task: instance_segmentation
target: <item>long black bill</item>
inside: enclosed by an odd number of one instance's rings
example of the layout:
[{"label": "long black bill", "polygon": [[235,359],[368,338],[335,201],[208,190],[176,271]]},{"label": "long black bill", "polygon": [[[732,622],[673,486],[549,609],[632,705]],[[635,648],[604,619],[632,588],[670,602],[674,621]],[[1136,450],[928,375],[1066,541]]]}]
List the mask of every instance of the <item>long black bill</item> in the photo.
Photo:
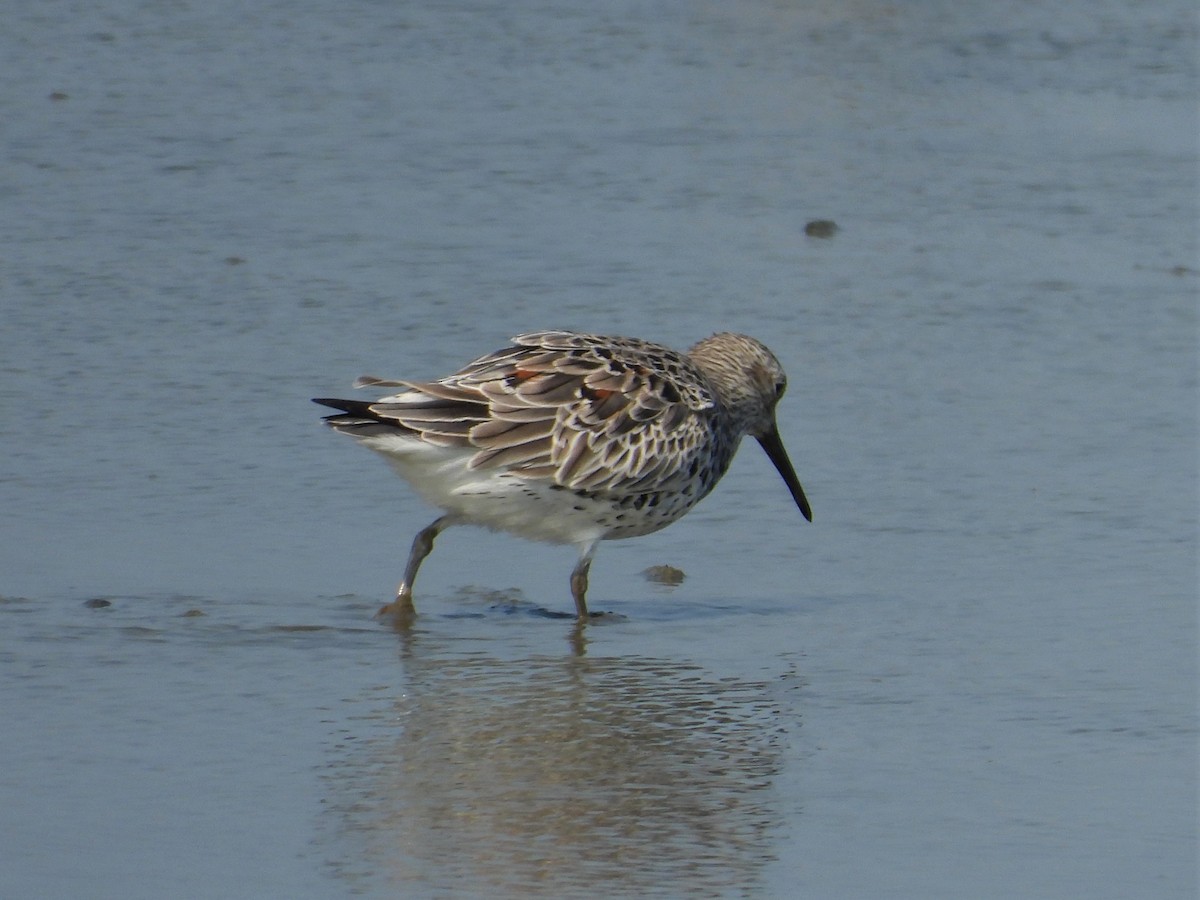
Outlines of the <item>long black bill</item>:
[{"label": "long black bill", "polygon": [[806,520],[812,522],[812,511],[804,492],[787,454],[776,426],[772,428],[768,433],[757,438],[760,444],[772,462],[783,478],[792,496]]}]

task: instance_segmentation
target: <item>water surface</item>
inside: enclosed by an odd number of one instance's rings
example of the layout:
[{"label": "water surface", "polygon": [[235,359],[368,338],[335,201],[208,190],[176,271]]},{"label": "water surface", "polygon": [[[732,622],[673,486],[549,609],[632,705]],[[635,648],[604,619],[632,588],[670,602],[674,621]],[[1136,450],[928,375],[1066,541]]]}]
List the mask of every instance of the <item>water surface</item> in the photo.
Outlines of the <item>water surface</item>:
[{"label": "water surface", "polygon": [[[30,6],[6,19],[0,283],[0,433],[6,464],[0,477],[0,756],[0,894],[7,896],[617,896],[1194,897],[1196,890],[1197,133],[1196,18],[1188,3],[998,7],[986,4],[421,5],[308,3]],[[791,375],[780,426],[816,515],[804,524],[766,459],[749,444],[711,499],[666,532],[602,548],[592,569],[593,606],[617,614],[579,634],[567,618],[572,551],[459,528],[444,535],[422,571],[417,622],[398,633],[370,617],[397,582],[411,536],[434,516],[371,455],[321,428],[309,397],[339,395],[358,374],[436,378],[520,331],[552,326],[632,334],[682,347],[721,328],[750,332],[770,344]],[[686,573],[678,587],[650,583],[640,573],[661,564]],[[815,218],[838,223],[832,238],[805,235]]]}]

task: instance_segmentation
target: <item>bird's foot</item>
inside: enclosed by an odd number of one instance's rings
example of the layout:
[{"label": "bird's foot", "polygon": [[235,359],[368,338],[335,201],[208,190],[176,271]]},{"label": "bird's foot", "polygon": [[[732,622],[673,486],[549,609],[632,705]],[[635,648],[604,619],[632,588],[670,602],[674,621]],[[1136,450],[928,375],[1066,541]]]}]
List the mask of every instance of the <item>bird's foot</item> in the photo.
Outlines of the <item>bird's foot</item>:
[{"label": "bird's foot", "polygon": [[576,621],[582,624],[587,622],[594,623],[609,623],[622,621],[626,621],[629,617],[620,613],[608,611],[589,611],[588,615],[586,619],[576,617]]},{"label": "bird's foot", "polygon": [[406,625],[411,623],[416,616],[416,612],[411,593],[400,593],[393,602],[383,605],[375,615],[376,619],[385,620],[398,625]]}]

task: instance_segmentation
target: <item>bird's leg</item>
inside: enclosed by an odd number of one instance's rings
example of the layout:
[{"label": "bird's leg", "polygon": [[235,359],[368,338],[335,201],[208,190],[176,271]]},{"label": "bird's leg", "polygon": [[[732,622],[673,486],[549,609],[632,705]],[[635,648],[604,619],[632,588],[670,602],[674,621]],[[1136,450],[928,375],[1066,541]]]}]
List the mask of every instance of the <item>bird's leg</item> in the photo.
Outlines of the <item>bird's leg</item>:
[{"label": "bird's leg", "polygon": [[399,617],[412,616],[415,612],[412,587],[419,567],[432,550],[435,539],[445,528],[458,523],[458,518],[448,513],[440,517],[418,533],[413,541],[403,579],[397,590],[397,596],[393,602],[382,607],[379,612],[380,616],[390,615]]},{"label": "bird's leg", "polygon": [[587,544],[581,545],[581,555],[570,577],[571,592],[576,606],[578,621],[586,621],[589,617],[586,602],[586,594],[588,587],[588,576],[593,555],[598,545],[599,541],[593,541]]}]

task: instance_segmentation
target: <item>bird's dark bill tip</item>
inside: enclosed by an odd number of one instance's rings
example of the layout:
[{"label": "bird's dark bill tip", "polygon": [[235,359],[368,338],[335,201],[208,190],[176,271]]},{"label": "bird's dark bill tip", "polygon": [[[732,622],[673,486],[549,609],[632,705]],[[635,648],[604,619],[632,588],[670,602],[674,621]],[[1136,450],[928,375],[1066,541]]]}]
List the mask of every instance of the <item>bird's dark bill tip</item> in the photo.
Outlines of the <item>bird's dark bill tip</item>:
[{"label": "bird's dark bill tip", "polygon": [[758,438],[760,444],[782,477],[799,509],[806,520],[810,522],[813,520],[812,510],[784,447],[777,429],[772,429],[769,433]]}]

